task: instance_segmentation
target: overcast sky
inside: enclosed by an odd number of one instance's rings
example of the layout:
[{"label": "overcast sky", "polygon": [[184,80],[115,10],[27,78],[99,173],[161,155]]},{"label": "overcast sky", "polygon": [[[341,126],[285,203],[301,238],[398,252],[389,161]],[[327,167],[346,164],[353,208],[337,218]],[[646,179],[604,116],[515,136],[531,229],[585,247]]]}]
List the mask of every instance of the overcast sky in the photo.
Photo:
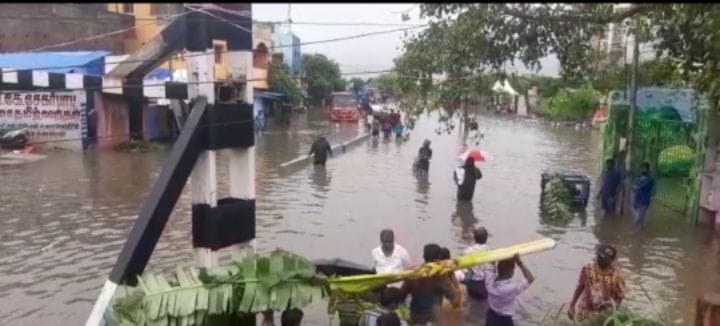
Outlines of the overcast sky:
[{"label": "overcast sky", "polygon": [[[407,3],[403,4],[291,4],[291,17],[293,21],[292,31],[301,39],[301,43],[338,38],[360,34],[384,31],[407,27],[406,24],[421,24],[425,22],[419,19],[419,9],[417,5]],[[350,73],[391,69],[393,65],[393,59],[402,52],[403,32],[396,32],[340,41],[317,44],[302,45],[302,53],[322,53],[338,62],[343,73]],[[254,20],[267,21],[283,21],[288,19],[288,4],[252,4]],[[557,76],[559,65],[555,57],[541,59],[542,67],[540,74]],[[388,24],[383,26],[321,25],[310,25],[301,23],[365,23]],[[408,12],[412,19],[403,23],[401,18],[402,12]],[[521,66],[517,72],[525,73],[529,71]]]}]

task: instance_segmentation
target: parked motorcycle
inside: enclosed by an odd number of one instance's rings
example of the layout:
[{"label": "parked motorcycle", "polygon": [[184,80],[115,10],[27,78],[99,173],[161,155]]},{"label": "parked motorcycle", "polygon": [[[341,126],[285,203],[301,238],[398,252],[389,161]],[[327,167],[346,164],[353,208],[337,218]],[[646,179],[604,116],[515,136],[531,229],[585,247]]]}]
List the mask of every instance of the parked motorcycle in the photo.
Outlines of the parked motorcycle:
[{"label": "parked motorcycle", "polygon": [[22,149],[28,144],[29,135],[29,131],[24,128],[23,129],[9,130],[0,131],[0,148],[13,150]]}]

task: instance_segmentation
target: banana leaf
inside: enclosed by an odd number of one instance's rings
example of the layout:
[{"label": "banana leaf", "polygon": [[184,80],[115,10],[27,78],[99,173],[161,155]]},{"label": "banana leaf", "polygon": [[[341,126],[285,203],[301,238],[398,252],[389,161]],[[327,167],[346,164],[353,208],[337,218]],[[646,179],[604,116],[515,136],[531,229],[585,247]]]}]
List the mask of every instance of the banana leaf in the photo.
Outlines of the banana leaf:
[{"label": "banana leaf", "polygon": [[415,269],[396,273],[375,274],[340,277],[332,277],[328,279],[331,289],[347,293],[361,293],[366,292],[381,286],[401,281],[439,275],[444,275],[457,270],[467,269],[477,265],[494,262],[510,258],[515,254],[525,255],[542,251],[553,249],[556,245],[555,240],[547,238],[489,251],[477,253],[439,262],[427,263]]},{"label": "banana leaf", "polygon": [[178,325],[233,324],[244,316],[272,309],[281,311],[291,307],[301,308],[316,301],[323,300],[327,294],[327,283],[323,276],[316,273],[315,266],[305,258],[283,251],[278,250],[265,257],[253,255],[246,257],[242,260],[233,262],[231,266],[209,270],[194,268],[178,268],[173,278],[169,279],[162,275],[158,275],[148,272],[138,278],[138,286],[131,294],[115,300],[110,320],[119,325]]},{"label": "banana leaf", "polygon": [[129,294],[116,300],[112,307],[110,320],[119,325],[234,325],[245,316],[272,309],[280,312],[290,307],[301,307],[327,299],[329,288],[340,294],[361,294],[387,284],[405,280],[446,274],[456,270],[469,268],[477,265],[509,258],[516,253],[523,255],[555,248],[555,240],[546,238],[540,240],[424,265],[412,270],[399,273],[362,275],[326,278],[318,274],[313,263],[299,256],[283,251],[275,251],[268,257],[251,255],[226,267],[209,270],[194,268],[178,268],[173,279],[148,272],[138,278],[138,287]]}]

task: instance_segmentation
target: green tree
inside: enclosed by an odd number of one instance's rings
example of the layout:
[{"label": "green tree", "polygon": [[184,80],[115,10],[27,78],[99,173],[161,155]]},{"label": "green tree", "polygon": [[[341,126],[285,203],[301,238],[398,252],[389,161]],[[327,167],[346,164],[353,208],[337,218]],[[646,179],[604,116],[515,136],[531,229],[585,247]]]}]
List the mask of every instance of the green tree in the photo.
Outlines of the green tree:
[{"label": "green tree", "polygon": [[302,91],[292,76],[290,68],[286,65],[282,63],[278,65],[274,64],[270,66],[269,76],[270,74],[269,85],[271,91],[282,93],[286,96],[288,103],[293,106],[298,106],[302,100]]},{"label": "green tree", "polygon": [[311,102],[315,104],[322,103],[323,100],[328,100],[333,91],[341,91],[345,90],[345,82],[342,78],[339,66],[336,62],[328,58],[322,54],[306,54],[302,57],[305,76],[308,86],[307,92]]},{"label": "green tree", "polygon": [[[638,69],[637,82],[639,87],[658,86],[667,86],[671,87],[684,85],[685,81],[678,68],[678,64],[672,60],[667,58],[662,58],[647,61],[640,63]],[[592,86],[604,94],[612,90],[621,90],[629,86],[630,80],[630,67],[624,67],[620,65],[606,64],[595,70],[589,79]]]},{"label": "green tree", "polygon": [[[396,70],[401,74],[427,80],[432,74],[445,73],[476,74],[483,71],[502,72],[506,64],[517,60],[531,68],[540,68],[540,59],[554,53],[560,62],[562,75],[568,81],[587,81],[592,75],[594,56],[590,41],[593,36],[604,33],[608,23],[619,23],[629,19],[637,23],[634,29],[641,41],[654,40],[656,52],[675,64],[685,80],[692,81],[700,91],[709,93],[716,98],[720,93],[720,72],[718,50],[720,46],[720,6],[710,3],[694,4],[633,4],[628,9],[616,12],[612,4],[591,3],[573,4],[434,3],[421,5],[421,16],[431,21],[427,28],[406,40],[403,54],[396,62]],[[418,85],[416,91],[422,93]]]},{"label": "green tree", "polygon": [[365,87],[366,83],[366,81],[360,78],[356,77],[349,79],[349,83],[352,91],[356,94]]},{"label": "green tree", "polygon": [[383,74],[376,77],[375,81],[380,92],[391,96],[395,96],[399,95],[398,78],[395,74]]},{"label": "green tree", "polygon": [[588,86],[575,90],[562,90],[554,96],[549,98],[542,113],[549,118],[556,120],[573,121],[589,119],[599,103],[601,93]]}]

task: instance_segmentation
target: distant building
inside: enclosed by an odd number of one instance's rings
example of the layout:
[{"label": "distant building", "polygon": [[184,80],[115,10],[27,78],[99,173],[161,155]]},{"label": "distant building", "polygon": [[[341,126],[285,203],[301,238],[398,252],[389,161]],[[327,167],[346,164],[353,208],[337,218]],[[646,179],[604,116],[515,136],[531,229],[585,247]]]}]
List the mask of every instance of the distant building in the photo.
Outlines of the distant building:
[{"label": "distant building", "polygon": [[300,38],[286,28],[281,27],[276,29],[273,35],[273,37],[275,48],[275,56],[276,60],[283,62],[289,67],[290,67],[294,75],[299,75],[302,71],[302,62],[301,43]]},{"label": "distant building", "polygon": [[[594,36],[591,40],[591,45],[597,53],[603,55],[603,60],[596,61],[595,64],[608,64],[620,66],[632,63],[634,37],[631,33],[629,26],[631,26],[631,20],[628,18],[622,22],[614,23],[609,23],[603,34]],[[652,48],[652,43],[641,43],[639,47],[640,49],[639,61],[642,62],[654,59],[655,54]],[[616,12],[626,10],[630,8],[630,4],[618,4],[614,6]]]},{"label": "distant building", "polygon": [[253,79],[258,80],[253,82],[253,88],[260,90],[266,90],[269,88],[267,79],[269,66],[271,62],[273,54],[273,25],[269,23],[265,23],[253,22]]},{"label": "distant building", "polygon": [[[133,54],[157,36],[174,17],[185,12],[186,10],[182,3],[106,3],[106,7],[107,11],[124,15],[130,16],[135,18],[135,28],[127,33],[123,43],[125,54]],[[215,54],[214,74],[216,80],[225,80],[228,75],[228,66],[227,45],[225,41],[213,40],[213,50]],[[181,71],[183,75],[187,75],[187,66],[184,53],[180,52],[161,66],[174,72]],[[238,30],[238,33],[247,33],[243,31]]]}]

